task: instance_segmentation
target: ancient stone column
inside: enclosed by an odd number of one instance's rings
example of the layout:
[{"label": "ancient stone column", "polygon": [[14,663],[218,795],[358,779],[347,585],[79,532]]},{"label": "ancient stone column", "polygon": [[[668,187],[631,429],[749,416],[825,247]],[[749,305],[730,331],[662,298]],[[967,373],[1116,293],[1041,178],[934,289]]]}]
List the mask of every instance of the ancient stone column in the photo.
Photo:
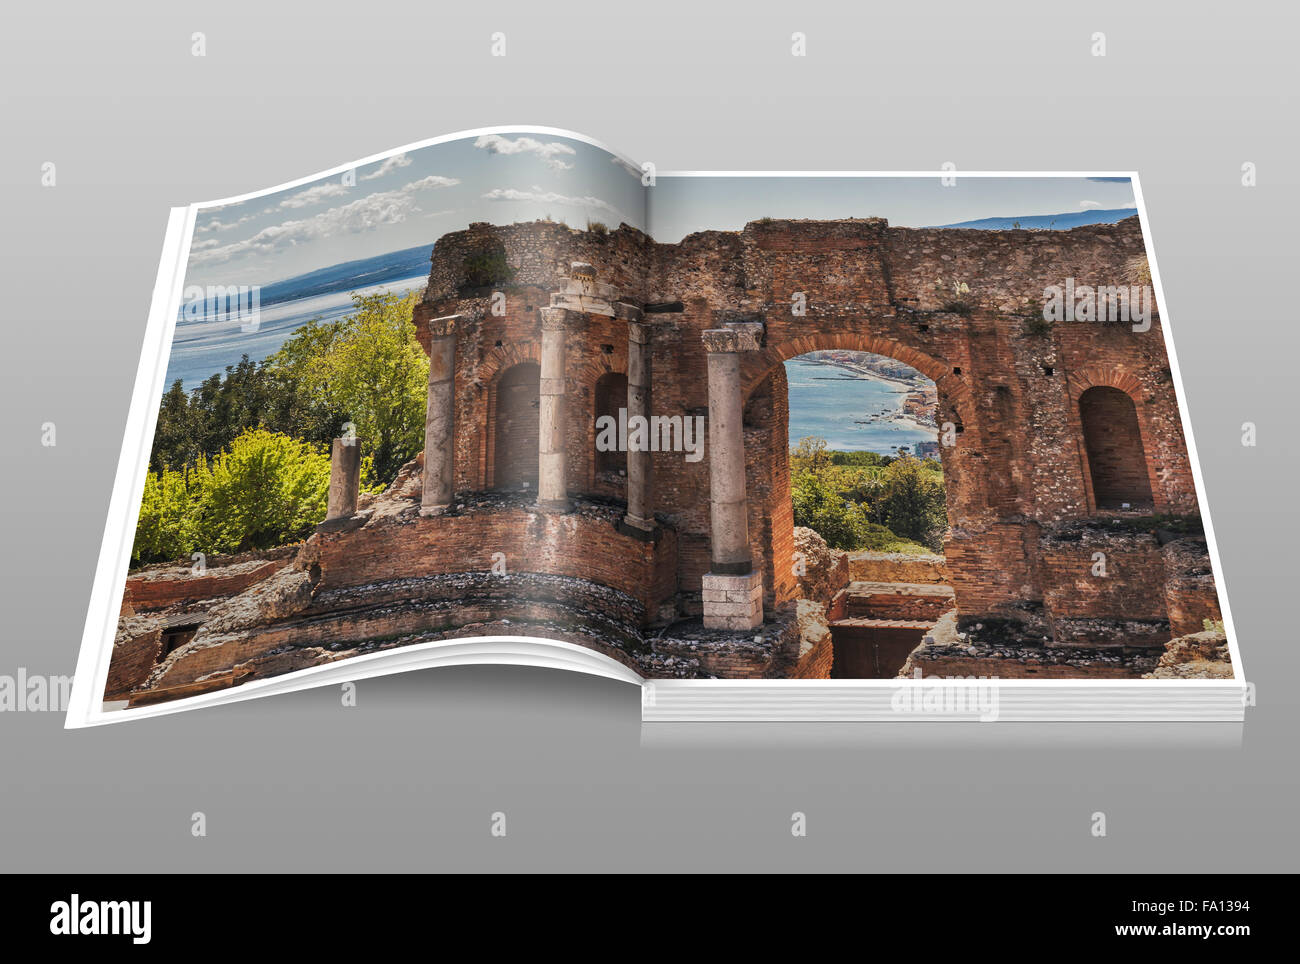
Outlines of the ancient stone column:
[{"label": "ancient stone column", "polygon": [[356,513],[358,500],[360,465],[360,447],[356,436],[333,439],[331,454],[331,468],[326,521],[349,518]]},{"label": "ancient stone column", "polygon": [[454,494],[454,382],[457,315],[430,320],[430,354],[426,414],[424,462],[420,515],[425,516],[441,514],[451,506]]},{"label": "ancient stone column", "polygon": [[545,512],[567,512],[571,507],[567,497],[565,435],[565,335],[570,309],[550,307],[541,309],[542,328],[540,372],[538,508]]},{"label": "ancient stone column", "polygon": [[[620,528],[626,533],[646,540],[653,538],[655,527],[652,500],[653,460],[648,445],[643,448],[635,448],[630,445],[627,455],[627,510]],[[641,417],[648,424],[651,412],[651,397],[650,326],[638,320],[629,322],[627,422],[631,425],[633,418]]]},{"label": "ancient stone column", "polygon": [[757,627],[763,620],[761,574],[753,570],[749,537],[740,367],[741,351],[758,350],[762,324],[736,324],[723,329],[705,330],[702,335],[707,353],[708,388],[711,534],[711,567],[703,579],[703,606],[705,627],[740,631]]}]

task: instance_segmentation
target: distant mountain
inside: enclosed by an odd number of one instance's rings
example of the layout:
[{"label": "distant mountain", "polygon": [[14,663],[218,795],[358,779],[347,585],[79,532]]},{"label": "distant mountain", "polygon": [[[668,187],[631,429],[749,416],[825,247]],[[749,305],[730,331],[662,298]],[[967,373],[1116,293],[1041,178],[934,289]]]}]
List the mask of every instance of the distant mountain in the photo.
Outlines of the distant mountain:
[{"label": "distant mountain", "polygon": [[1138,213],[1136,207],[1115,209],[1093,209],[1057,214],[1010,217],[994,217],[932,227],[992,230],[1008,230],[1018,227],[1024,229],[1048,229],[1063,230],[1086,225],[1115,223]]},{"label": "distant mountain", "polygon": [[389,281],[414,277],[429,271],[432,242],[414,247],[368,258],[341,263],[262,286],[259,291],[262,306],[322,295],[356,290]]}]

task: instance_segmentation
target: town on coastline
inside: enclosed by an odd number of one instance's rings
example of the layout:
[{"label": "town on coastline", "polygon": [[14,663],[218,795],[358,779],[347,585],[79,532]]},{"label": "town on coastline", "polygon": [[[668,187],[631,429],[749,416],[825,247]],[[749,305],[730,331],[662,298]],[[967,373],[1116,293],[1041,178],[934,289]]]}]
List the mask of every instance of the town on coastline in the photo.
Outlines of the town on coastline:
[{"label": "town on coastline", "polygon": [[[863,413],[862,421],[889,422],[907,428],[937,432],[936,412],[938,405],[937,387],[931,380],[908,365],[886,356],[859,351],[837,350],[821,350],[799,356],[800,360],[836,368],[857,376],[899,387],[900,401],[895,411],[885,410]],[[940,444],[936,441],[921,441],[910,446],[911,453],[920,458],[938,458]]]}]

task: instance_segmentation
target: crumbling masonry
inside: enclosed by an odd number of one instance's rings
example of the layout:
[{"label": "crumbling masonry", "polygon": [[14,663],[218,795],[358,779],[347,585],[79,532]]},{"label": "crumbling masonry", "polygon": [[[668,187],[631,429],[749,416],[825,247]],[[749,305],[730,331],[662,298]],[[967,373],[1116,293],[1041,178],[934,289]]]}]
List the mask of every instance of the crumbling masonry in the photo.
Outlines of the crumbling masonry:
[{"label": "crumbling masonry", "polygon": [[[664,245],[629,227],[586,233],[553,222],[473,226],[438,239],[414,325],[430,360],[425,452],[381,496],[356,496],[357,449],[336,446],[329,518],[288,563],[234,590],[202,585],[203,576],[167,581],[162,570],[133,576],[108,698],[159,699],[391,646],[458,635],[539,634],[592,646],[648,676],[823,676],[828,662],[801,638],[793,605],[800,594],[791,505],[785,360],[813,350],[848,349],[888,355],[924,373],[937,385],[950,528],[944,543],[947,592],[928,592],[907,619],[934,626],[907,666],[939,674],[1137,676],[1153,666],[1165,642],[1220,616],[1158,312],[1144,332],[1127,323],[1042,322],[1041,300],[1050,285],[1113,286],[1145,283],[1142,233],[1136,216],[1118,224],[1052,232],[891,229],[883,219],[751,222],[740,232],[704,232]],[[601,452],[595,446],[597,418],[659,415],[678,428],[697,416],[708,426],[704,459],[690,462],[680,450]],[[173,653],[159,653],[166,621],[197,629]],[[937,599],[953,608],[937,620]]]}]

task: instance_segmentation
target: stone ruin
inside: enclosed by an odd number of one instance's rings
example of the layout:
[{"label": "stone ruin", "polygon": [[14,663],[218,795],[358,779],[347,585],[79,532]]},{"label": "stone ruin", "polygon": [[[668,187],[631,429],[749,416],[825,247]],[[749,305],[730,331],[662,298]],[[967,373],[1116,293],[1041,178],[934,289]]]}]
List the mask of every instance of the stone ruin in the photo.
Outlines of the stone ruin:
[{"label": "stone ruin", "polygon": [[[210,562],[206,574],[155,566],[130,576],[105,699],[143,703],[201,692],[383,648],[460,636],[535,634],[590,646],[650,677],[769,678],[912,674],[1138,678],[1154,669],[1167,643],[1221,618],[1159,313],[1144,332],[1117,322],[1042,322],[1044,289],[1066,283],[1104,291],[1143,276],[1146,252],[1136,219],[1058,232],[892,228],[882,219],[752,222],[739,232],[709,231],[663,245],[632,228],[589,233],[548,221],[501,226],[477,224],[438,239],[414,325],[430,360],[425,449],[380,496],[357,495],[357,446],[335,442],[328,519],[299,548]],[[915,561],[855,553],[804,611],[791,504],[785,360],[826,348],[872,352],[909,364],[936,384],[949,524],[941,557]],[[655,418],[657,445],[600,451],[596,427],[600,418]],[[697,418],[708,428],[704,457],[692,462],[673,442]]]}]

